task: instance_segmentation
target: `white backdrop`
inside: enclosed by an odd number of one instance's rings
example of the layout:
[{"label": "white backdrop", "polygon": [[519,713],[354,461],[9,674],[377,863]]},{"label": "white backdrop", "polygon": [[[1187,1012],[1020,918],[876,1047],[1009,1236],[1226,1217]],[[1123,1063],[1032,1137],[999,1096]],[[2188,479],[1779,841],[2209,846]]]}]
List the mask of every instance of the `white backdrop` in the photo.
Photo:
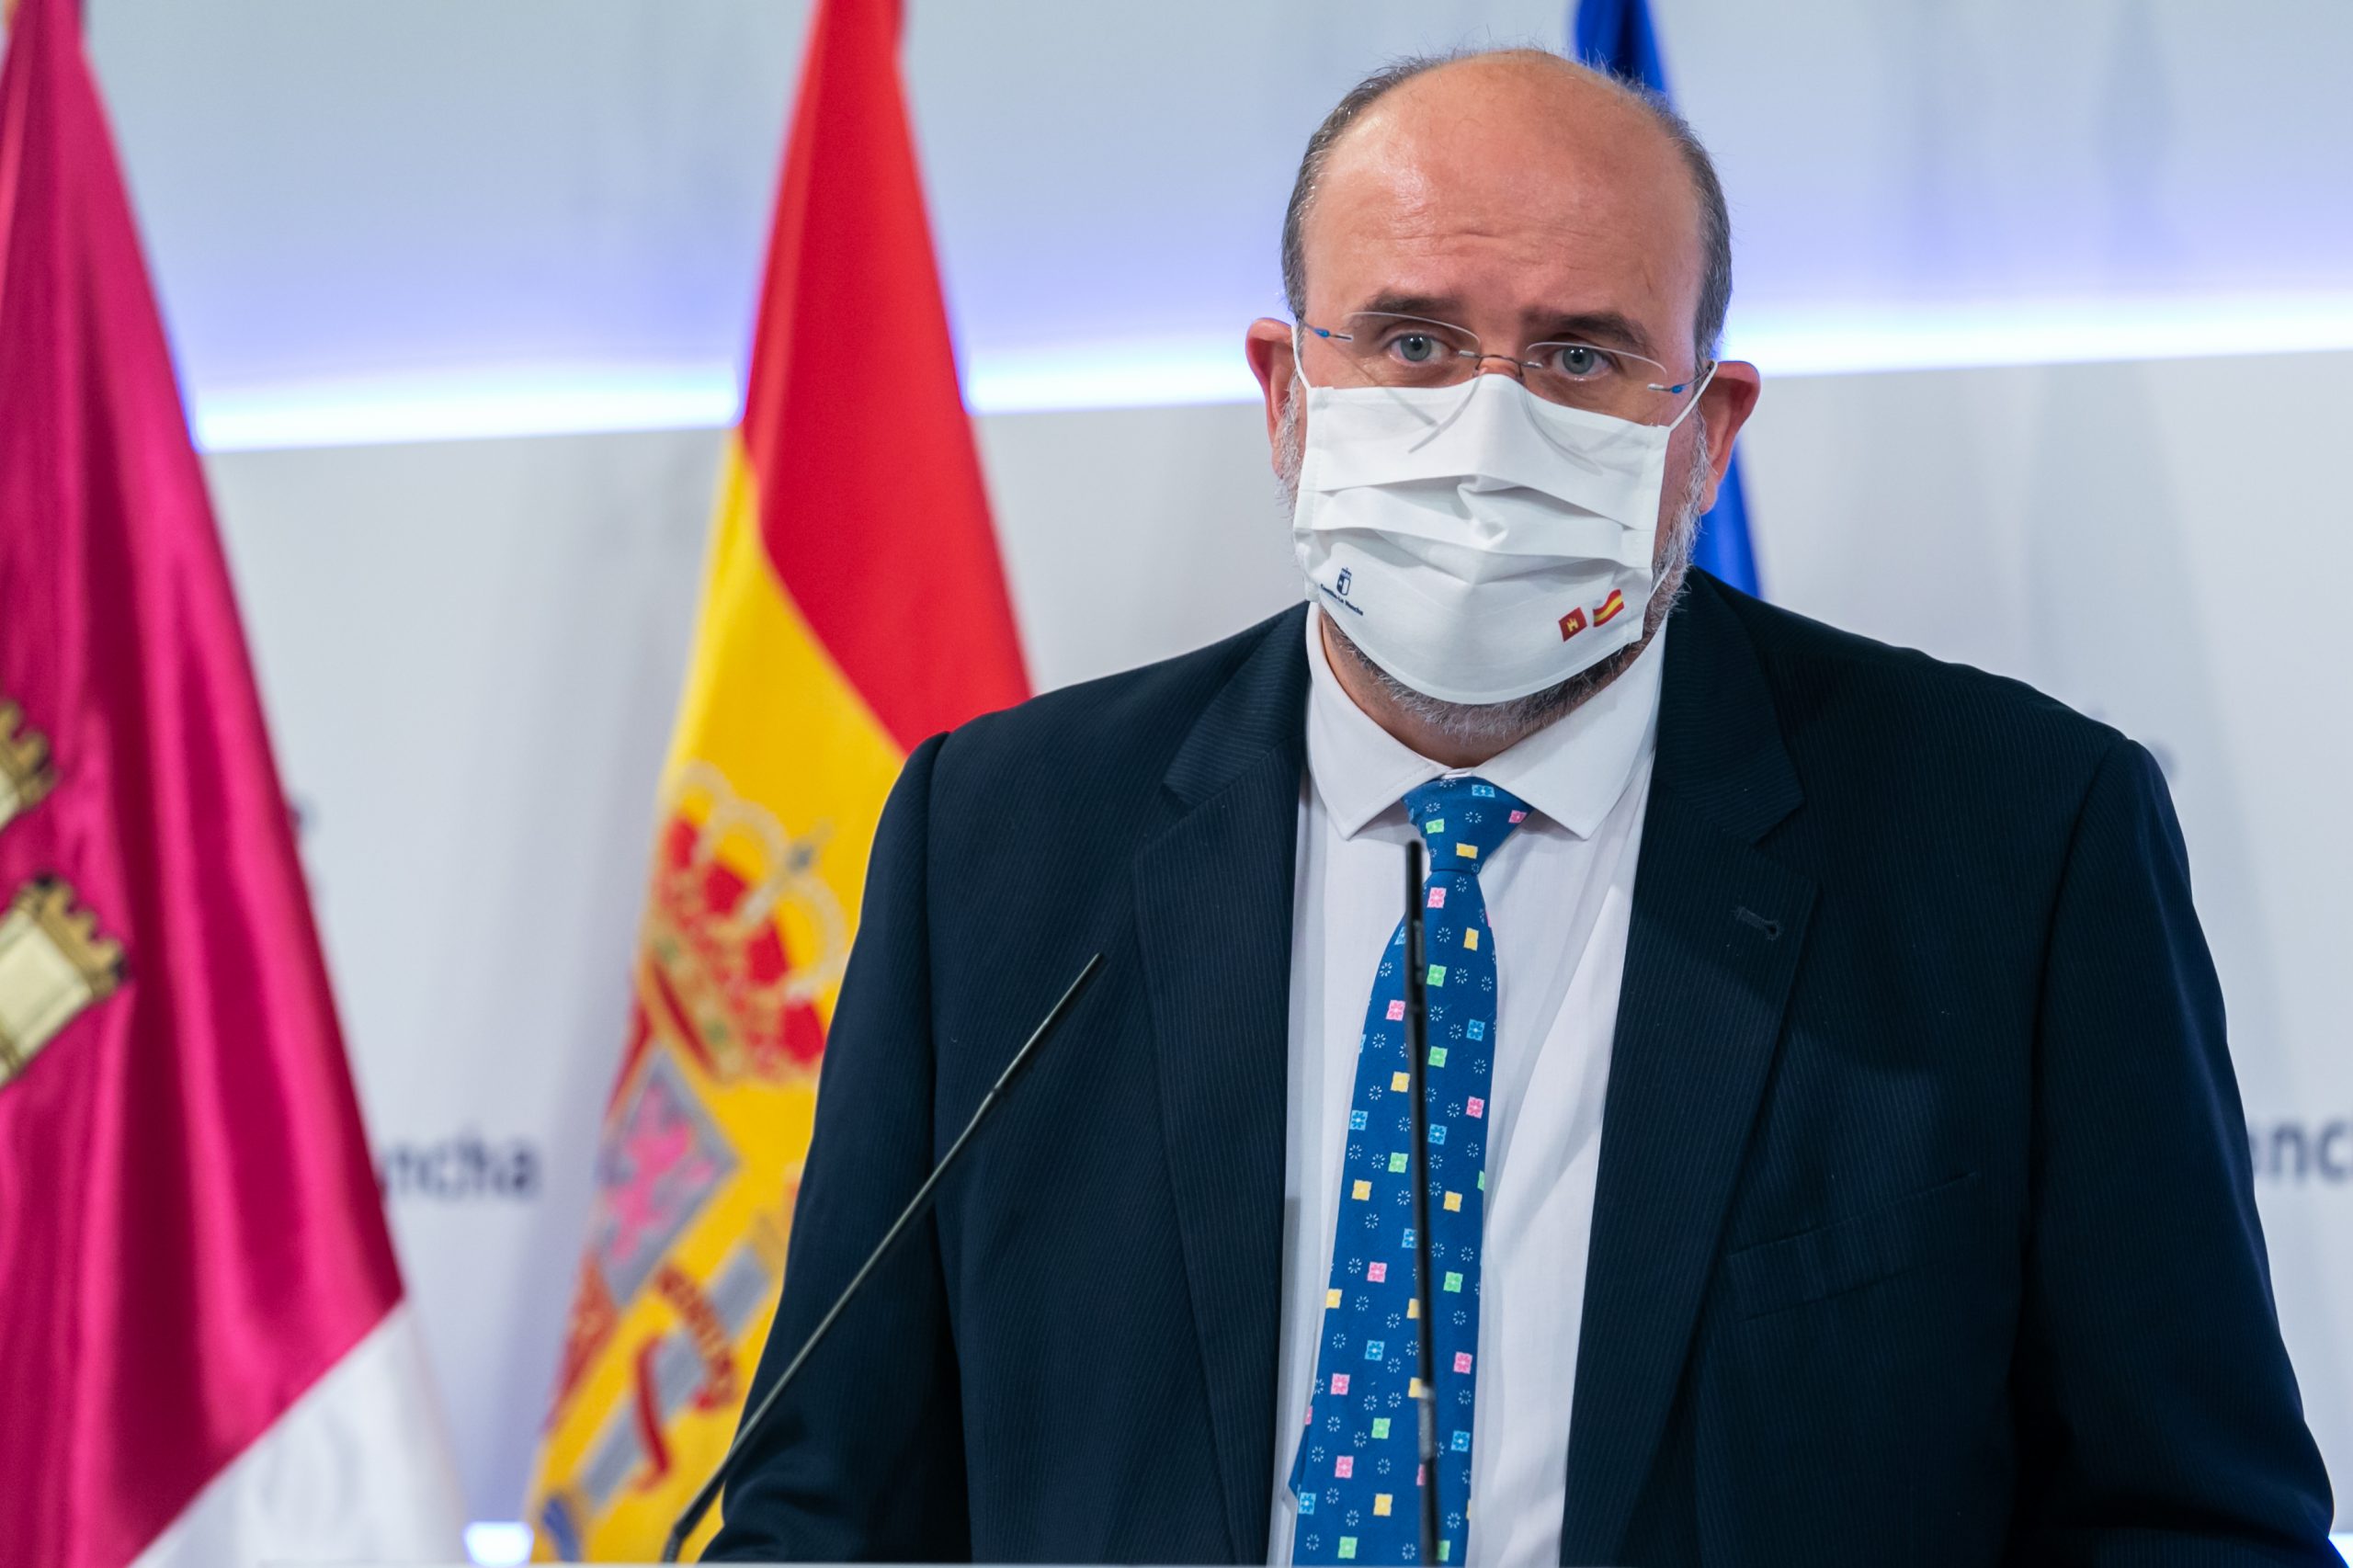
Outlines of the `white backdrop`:
[{"label": "white backdrop", "polygon": [[[807,0],[86,0],[95,55],[212,471],[310,858],[400,1241],[483,1517],[517,1509],[574,1268],[595,1126],[618,1048],[655,769],[683,658],[718,441],[711,430],[236,454],[320,437],[723,423],[744,341]],[[2024,676],[2149,740],[2172,776],[2231,1000],[2284,1315],[2325,1447],[2353,1464],[2352,1084],[2331,986],[2353,942],[2343,680],[2353,642],[2335,602],[2353,558],[2331,407],[2353,360],[2353,95],[2342,91],[2353,13],[2341,0],[1654,1],[1678,98],[1722,161],[1740,251],[1732,337],[1778,379],[1748,443],[1760,558],[1774,597],[1862,630]],[[1289,602],[1292,593],[1254,412],[1235,404],[1241,323],[1278,305],[1274,233],[1299,144],[1336,94],[1386,55],[1466,43],[1560,41],[1569,0],[910,0],[906,73],[947,284],[1036,676],[1051,685],[1181,649]],[[2079,369],[1852,372],[2122,356],[2160,361]]]},{"label": "white backdrop", "polygon": [[[718,438],[706,432],[223,455],[211,468],[289,782],[305,807],[307,852],[412,1290],[438,1363],[477,1514],[512,1516],[542,1412],[581,1233],[595,1126],[617,1052],[655,769],[684,654]],[[2353,354],[1787,380],[1773,383],[1745,441],[1761,567],[1774,598],[1847,626],[2026,678],[2148,742],[2165,761],[2190,843],[2200,905],[2226,983],[2281,1308],[2314,1425],[2340,1473],[2353,1461],[2352,1079],[2337,990],[2353,934],[2353,829],[2339,803],[2353,761],[2341,687],[2353,653],[2338,586],[2353,574],[2353,502],[2313,456],[2333,450],[2332,392],[2353,371]],[[1040,685],[1062,684],[1198,644],[1289,603],[1295,593],[1255,408],[1221,406],[989,418],[981,435],[1026,642]]]},{"label": "white backdrop", "polygon": [[[225,439],[267,440],[254,422],[321,406],[640,379],[656,389],[724,389],[742,348],[807,4],[790,0],[88,0],[95,48],[189,383]],[[2138,344],[2266,341],[2353,347],[2353,203],[2343,160],[2353,141],[2353,6],[2330,0],[1654,0],[1675,89],[1722,165],[1740,252],[1733,337],[1785,369],[2071,358],[2106,324]],[[1390,54],[1467,44],[1563,41],[1571,0],[910,0],[905,69],[946,281],[976,402],[985,410],[1169,403],[1239,385],[1234,326],[1279,304],[1273,252],[1281,207],[1304,137],[1348,84]]]}]

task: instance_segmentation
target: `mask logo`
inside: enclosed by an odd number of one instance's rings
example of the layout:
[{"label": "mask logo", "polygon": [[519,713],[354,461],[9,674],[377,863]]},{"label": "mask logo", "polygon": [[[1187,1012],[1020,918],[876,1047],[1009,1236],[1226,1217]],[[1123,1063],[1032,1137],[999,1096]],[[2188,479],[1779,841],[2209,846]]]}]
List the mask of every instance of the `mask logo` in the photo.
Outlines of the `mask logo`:
[{"label": "mask logo", "polygon": [[1640,641],[1673,430],[1545,402],[1507,375],[1472,377],[1472,386],[1312,388],[1290,534],[1306,596],[1351,630],[1365,654],[1408,687],[1444,704],[1486,705],[1541,691]]}]

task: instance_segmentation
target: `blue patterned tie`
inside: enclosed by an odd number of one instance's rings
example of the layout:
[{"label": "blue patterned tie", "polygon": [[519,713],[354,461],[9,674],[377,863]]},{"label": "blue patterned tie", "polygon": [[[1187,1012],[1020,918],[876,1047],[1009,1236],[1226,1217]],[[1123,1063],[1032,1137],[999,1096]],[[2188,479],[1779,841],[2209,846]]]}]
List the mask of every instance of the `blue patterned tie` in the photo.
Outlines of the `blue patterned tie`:
[{"label": "blue patterned tie", "polygon": [[[1296,1563],[1414,1563],[1418,1556],[1417,1312],[1410,1162],[1411,1122],[1401,921],[1376,974],[1360,1043],[1313,1392],[1290,1482],[1298,1504],[1292,1558]],[[1529,812],[1523,802],[1477,778],[1436,779],[1405,794],[1406,812],[1427,843],[1431,865],[1424,888],[1427,973],[1429,1220],[1434,1291],[1440,1562],[1462,1562],[1467,1546],[1486,1132],[1497,1001],[1495,954],[1477,874]]]}]

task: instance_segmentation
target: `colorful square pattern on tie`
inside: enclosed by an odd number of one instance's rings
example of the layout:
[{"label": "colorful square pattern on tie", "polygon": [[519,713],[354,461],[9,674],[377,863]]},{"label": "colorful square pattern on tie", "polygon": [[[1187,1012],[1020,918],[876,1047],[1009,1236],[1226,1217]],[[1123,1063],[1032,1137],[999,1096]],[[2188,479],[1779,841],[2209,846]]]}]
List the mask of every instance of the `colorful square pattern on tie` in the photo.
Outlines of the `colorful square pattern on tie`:
[{"label": "colorful square pattern on tie", "polygon": [[[1388,1129],[1412,1127],[1384,1098],[1412,1092],[1403,1021],[1404,965],[1385,956],[1371,982],[1349,1116],[1351,1131],[1384,1131],[1349,1144],[1344,1172],[1344,1221],[1336,1232],[1315,1381],[1290,1479],[1299,1505],[1292,1540],[1294,1562],[1414,1563],[1418,1556],[1420,1487],[1436,1485],[1441,1523],[1439,1562],[1461,1562],[1466,1554],[1485,1171],[1477,1131],[1490,1103],[1483,1094],[1492,1074],[1499,952],[1506,940],[1489,924],[1477,877],[1529,814],[1526,805],[1483,779],[1457,776],[1409,791],[1404,807],[1425,839],[1432,870],[1424,886],[1425,937],[1430,951],[1455,955],[1424,969],[1434,1038],[1426,1053],[1432,1252],[1449,1264],[1432,1283],[1450,1302],[1430,1325],[1437,1397],[1451,1419],[1434,1473],[1422,1473],[1411,1403],[1423,1395],[1417,1373],[1424,1324],[1415,1287],[1411,1136],[1385,1142]],[[1389,947],[1403,945],[1402,921]]]}]

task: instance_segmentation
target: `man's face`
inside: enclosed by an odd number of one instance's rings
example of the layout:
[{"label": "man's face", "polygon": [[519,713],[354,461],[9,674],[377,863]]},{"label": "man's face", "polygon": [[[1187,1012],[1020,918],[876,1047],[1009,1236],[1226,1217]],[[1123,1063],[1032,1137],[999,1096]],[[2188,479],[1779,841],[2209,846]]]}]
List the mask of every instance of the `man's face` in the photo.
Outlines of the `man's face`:
[{"label": "man's face", "polygon": [[[1309,325],[1327,326],[1356,312],[1388,311],[1442,321],[1476,334],[1483,349],[1510,357],[1528,342],[1573,339],[1658,360],[1676,382],[1698,379],[1693,328],[1703,275],[1699,201],[1679,151],[1644,112],[1581,74],[1545,59],[1505,55],[1442,66],[1391,90],[1334,145],[1302,231]],[[1757,389],[1754,368],[1728,362],[1671,440],[1665,472],[1679,476],[1691,461],[1699,417],[1709,424],[1709,500]],[[1262,383],[1279,472],[1283,414],[1296,392],[1290,325],[1267,319],[1251,327],[1248,354]],[[1319,386],[1348,380],[1342,350],[1305,334],[1305,379]],[[1661,496],[1663,550],[1681,489],[1671,483]],[[1485,373],[1511,373],[1499,360],[1488,360]]]}]

